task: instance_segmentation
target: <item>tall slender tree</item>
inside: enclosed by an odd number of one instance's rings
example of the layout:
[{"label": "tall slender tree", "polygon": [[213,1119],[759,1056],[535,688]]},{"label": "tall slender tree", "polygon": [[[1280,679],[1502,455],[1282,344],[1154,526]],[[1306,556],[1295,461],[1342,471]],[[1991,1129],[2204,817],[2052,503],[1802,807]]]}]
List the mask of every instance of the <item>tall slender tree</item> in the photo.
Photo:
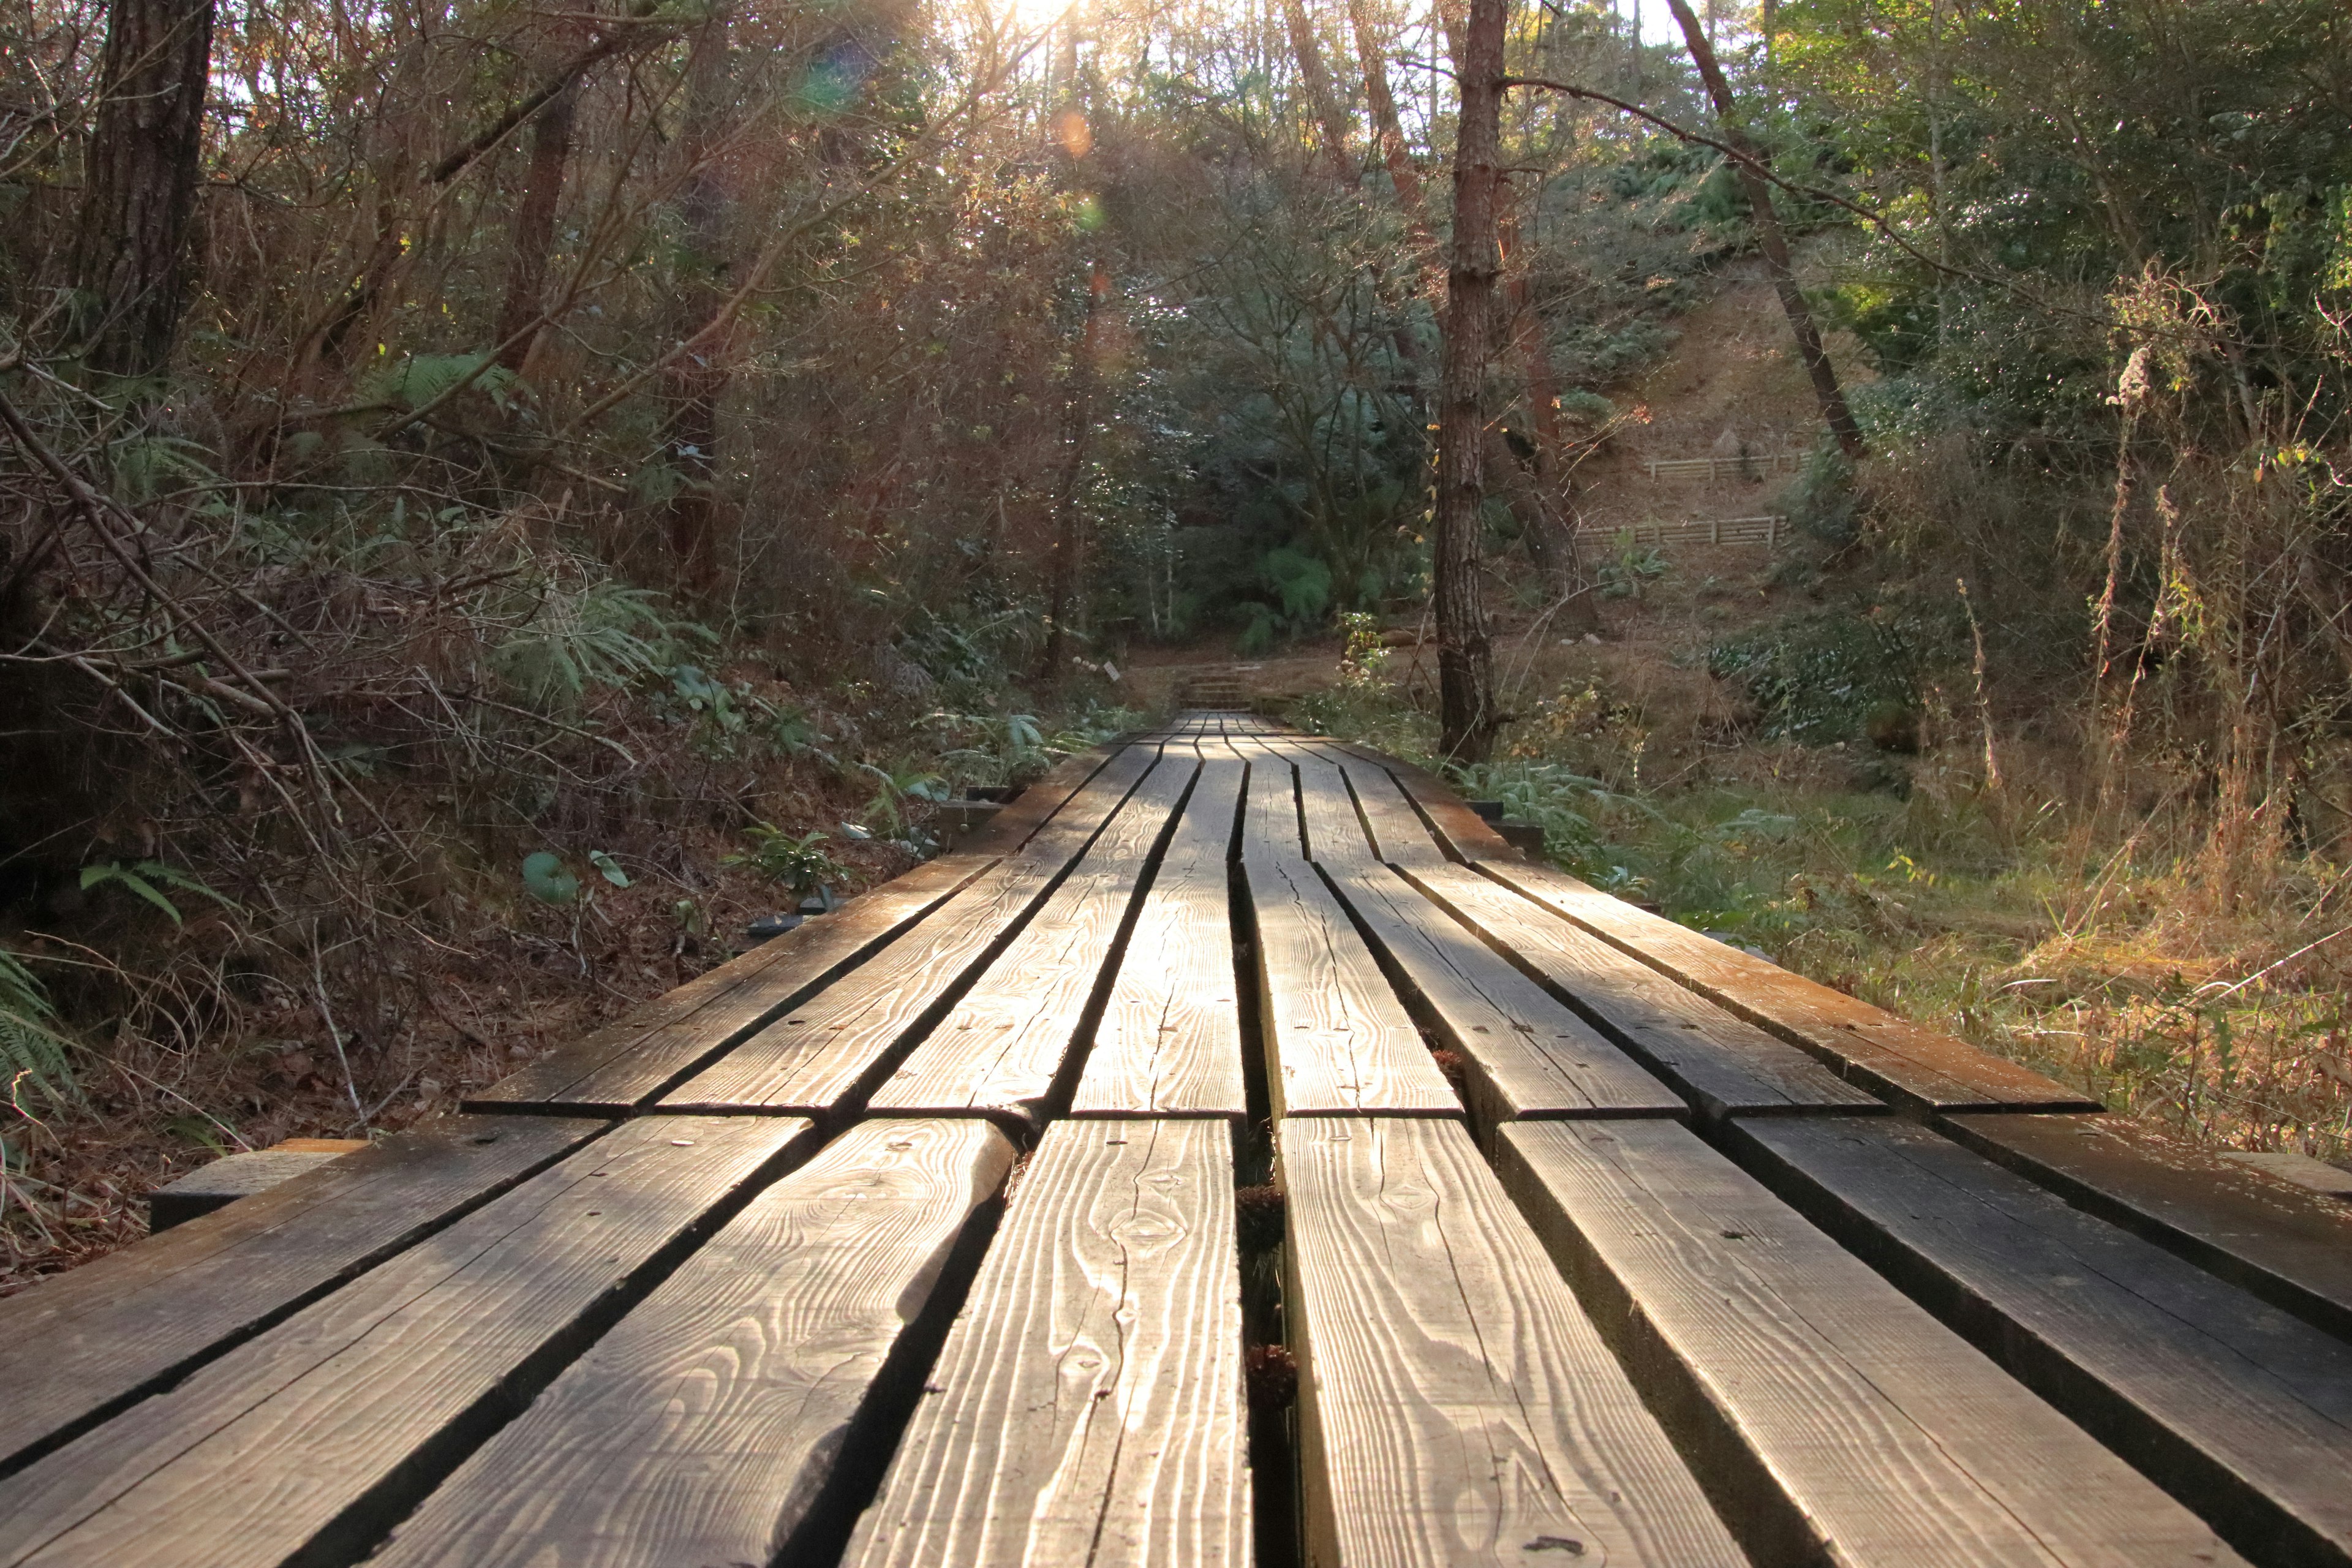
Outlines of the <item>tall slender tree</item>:
[{"label": "tall slender tree", "polygon": [[1707,29],[1685,0],[1668,0],[1714,107],[1724,142],[1738,153],[1738,175],[1749,205],[1759,245],[1790,325],[1825,423],[1847,458],[1863,457],[1866,447],[1794,273],[1791,257],[1769,184],[1759,167],[1763,158],[1744,129],[1727,78],[1708,37]]},{"label": "tall slender tree", "polygon": [[[725,296],[729,270],[725,249],[726,198],[717,161],[729,86],[730,17],[724,9],[712,12],[691,41],[681,149],[688,171],[678,206],[684,238],[680,286],[675,310],[675,330],[681,340],[691,340],[715,321]],[[668,504],[668,540],[683,582],[693,590],[710,588],[717,572],[719,405],[727,379],[723,348],[716,343],[676,357],[665,375],[667,454],[683,481]]]},{"label": "tall slender tree", "polygon": [[203,120],[215,16],[215,0],[110,0],[101,69],[100,100],[89,149],[88,184],[75,273],[82,301],[82,342],[88,363],[97,370],[121,376],[150,377],[165,370],[186,300],[186,249],[199,182]]},{"label": "tall slender tree", "polygon": [[1433,590],[1439,666],[1441,749],[1450,760],[1477,763],[1487,755],[1501,718],[1495,706],[1492,647],[1481,592],[1480,535],[1486,440],[1482,404],[1499,260],[1496,195],[1500,181],[1499,107],[1503,86],[1507,0],[1469,0],[1467,21],[1456,33],[1455,66],[1460,100],[1454,176],[1454,219],[1439,393],[1437,477],[1434,510]]}]

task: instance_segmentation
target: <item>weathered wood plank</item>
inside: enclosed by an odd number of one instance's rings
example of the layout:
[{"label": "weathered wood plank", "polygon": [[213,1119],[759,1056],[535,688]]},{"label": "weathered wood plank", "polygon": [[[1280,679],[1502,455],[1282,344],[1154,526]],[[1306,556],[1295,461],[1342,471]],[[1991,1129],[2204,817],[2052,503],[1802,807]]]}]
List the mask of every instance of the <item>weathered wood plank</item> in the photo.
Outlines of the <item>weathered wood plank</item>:
[{"label": "weathered wood plank", "polygon": [[1485,873],[1758,1026],[1805,1049],[1849,1080],[1906,1107],[1932,1110],[2096,1110],[2096,1102],[2018,1064],[1991,1056],[1946,1034],[1910,1022],[1608,896],[1564,873],[1518,861],[1481,860]]},{"label": "weathered wood plank", "polygon": [[1492,859],[1501,864],[1517,864],[1525,858],[1438,778],[1418,767],[1362,747],[1335,742],[1335,747],[1386,772],[1426,818],[1446,856],[1465,863]]},{"label": "weathered wood plank", "polygon": [[807,1123],[774,1118],[712,1119],[684,1124],[660,1118],[631,1122],[195,1373],[0,1483],[0,1563],[123,1568],[236,1568],[306,1559],[350,1561],[501,1415],[537,1391],[687,1245],[700,1223],[806,1142]]},{"label": "weathered wood plank", "polygon": [[1284,1121],[1276,1129],[1289,1227],[1286,1313],[1300,1367],[1299,1427],[1309,1562],[1330,1568],[1605,1563],[1615,1568],[1730,1568],[1746,1561],[1461,1128],[1435,1121],[1330,1118]]},{"label": "weathered wood plank", "polygon": [[[1525,1123],[1499,1137],[1502,1178],[1683,1447],[1759,1563],[1832,1563],[1861,1568],[1970,1568],[1988,1563],[2121,1568],[2237,1562],[2210,1530],[1685,1129],[1664,1123]],[[1820,1126],[1811,1120],[1757,1122],[1758,1127]]]},{"label": "weathered wood plank", "polygon": [[1267,1073],[1273,1110],[1276,1116],[1389,1114],[1459,1116],[1463,1109],[1370,952],[1310,863],[1265,855],[1243,861],[1254,914],[1262,1023],[1269,1053]]},{"label": "weathered wood plank", "polygon": [[42,1282],[0,1305],[0,1469],[11,1469],[125,1402],[162,1386],[487,1201],[604,1129],[603,1122],[567,1119],[456,1117],[425,1124],[273,1189]]},{"label": "weathered wood plank", "polygon": [[1075,798],[1114,757],[1135,742],[1126,736],[1065,758],[1027,786],[1001,812],[966,838],[962,847],[967,853],[1003,855],[1021,849],[1055,814]]},{"label": "weathered wood plank", "polygon": [[765,1564],[784,1550],[822,1495],[848,1431],[908,1324],[926,1310],[945,1258],[1003,1183],[1013,1159],[1011,1145],[984,1121],[865,1121],[759,1196],[442,1486],[370,1562],[383,1568],[527,1568],[555,1562],[572,1568],[634,1568],[640,1564]]},{"label": "weathered wood plank", "polygon": [[1090,1564],[1090,1568],[1242,1564],[1248,1561],[1250,1500],[1241,1405],[1241,1314],[1234,1228],[1231,1132],[1222,1121],[1090,1121],[1057,1122],[1045,1132],[877,1500],[865,1515],[845,1562],[865,1568]]},{"label": "weathered wood plank", "polygon": [[2242,1551],[2269,1562],[2352,1564],[2352,1347],[1938,1136],[1911,1123],[1831,1120],[1738,1123],[1738,1149],[1792,1202],[2210,1521]]},{"label": "weathered wood plank", "polygon": [[892,1053],[943,1014],[960,986],[980,971],[1022,920],[1039,905],[1157,758],[1151,750],[1129,748],[1118,753],[1035,836],[874,961],[757,1033],[656,1102],[662,1110],[830,1110],[870,1087],[887,1068]]},{"label": "weathered wood plank", "polygon": [[1667,1116],[1687,1113],[1682,1099],[1387,867],[1369,860],[1325,868],[1333,887],[1417,994],[1437,1036],[1465,1059],[1470,1117],[1483,1136],[1499,1122],[1531,1116]]},{"label": "weathered wood plank", "polygon": [[1249,771],[1242,826],[1242,855],[1244,859],[1259,857],[1298,858],[1303,852],[1292,764],[1260,747],[1244,745],[1234,748],[1247,761]]},{"label": "weathered wood plank", "polygon": [[2055,1191],[2074,1205],[2133,1231],[2342,1339],[2352,1340],[2352,1207],[2243,1168],[2126,1118],[2073,1115],[1969,1115],[1947,1117],[1938,1122],[1967,1147]]},{"label": "weathered wood plank", "polygon": [[1415,870],[1451,865],[1437,839],[1388,771],[1358,754],[1342,751],[1335,753],[1373,835],[1379,858],[1390,864]]},{"label": "weathered wood plank", "polygon": [[1317,753],[1301,751],[1291,753],[1296,769],[1308,858],[1334,869],[1358,869],[1378,865],[1376,851],[1359,815],[1340,769]]},{"label": "weathered wood plank", "polygon": [[601,1029],[467,1099],[467,1109],[509,1110],[544,1105],[623,1115],[880,951],[995,864],[989,856],[961,854],[939,858],[856,899],[668,994],[644,1011],[647,1018]]},{"label": "weathered wood plank", "polygon": [[1229,908],[1229,853],[1234,843],[1245,764],[1228,756],[1205,763],[1131,933],[1073,1102],[1073,1115],[1243,1115],[1246,1109],[1235,965]]},{"label": "weathered wood plank", "polygon": [[1041,1118],[1108,975],[1105,973],[1133,906],[1135,891],[1195,775],[1198,764],[1190,750],[1165,757],[1131,795],[1064,882],[941,1022],[872,1098],[872,1110],[897,1114],[992,1114],[1033,1123]]},{"label": "weathered wood plank", "polygon": [[1444,862],[1408,868],[1407,879],[1504,954],[1547,984],[1685,1097],[1705,1120],[1725,1115],[1828,1110],[1867,1112],[1885,1109],[1883,1102],[1848,1083],[1802,1051],[1714,1005],[1705,998],[1486,878],[1460,866]]}]

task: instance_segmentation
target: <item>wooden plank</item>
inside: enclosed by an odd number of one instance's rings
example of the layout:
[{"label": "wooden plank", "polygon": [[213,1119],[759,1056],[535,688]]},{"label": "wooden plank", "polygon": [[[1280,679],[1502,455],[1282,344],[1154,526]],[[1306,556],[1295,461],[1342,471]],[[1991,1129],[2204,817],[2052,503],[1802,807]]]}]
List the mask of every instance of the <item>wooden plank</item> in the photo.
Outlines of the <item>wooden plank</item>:
[{"label": "wooden plank", "polygon": [[1094,1038],[1071,1110],[1074,1115],[1211,1115],[1238,1118],[1246,1113],[1236,973],[1229,910],[1229,856],[1234,838],[1246,764],[1223,757],[1205,763],[1139,916]]},{"label": "wooden plank", "polygon": [[1884,1110],[1883,1102],[1844,1081],[1804,1052],[1717,1007],[1704,998],[1485,877],[1458,866],[1442,862],[1406,869],[1407,879],[1528,973],[1537,977],[1687,1099],[1703,1119],[1715,1120],[1727,1114]]},{"label": "wooden plank", "polygon": [[2160,1245],[2278,1307],[2347,1340],[2352,1340],[2352,1208],[2230,1163],[2140,1123],[2116,1117],[2050,1115],[2000,1116],[1968,1115],[1945,1118],[1937,1123],[1969,1148],[2055,1191],[2069,1202]]},{"label": "wooden plank", "polygon": [[1447,857],[1462,862],[1491,858],[1508,865],[1521,859],[1520,854],[1439,779],[1423,770],[1362,747],[1341,744],[1338,748],[1387,772],[1425,819]]},{"label": "wooden plank", "polygon": [[[2205,1526],[1685,1129],[1668,1123],[1521,1123],[1499,1135],[1502,1178],[1759,1563],[1835,1563],[1859,1568],[1970,1568],[1988,1563],[2117,1568],[2237,1562]],[[1753,1123],[1767,1129],[1829,1126],[1811,1119]]]},{"label": "wooden plank", "polygon": [[1030,842],[964,889],[909,935],[849,977],[792,1010],[662,1098],[656,1107],[664,1111],[830,1110],[866,1090],[888,1070],[893,1055],[942,1016],[962,984],[980,971],[1027,915],[1041,903],[1156,759],[1156,753],[1139,747],[1122,751]]},{"label": "wooden plank", "polygon": [[898,1114],[992,1114],[1032,1125],[1040,1120],[1087,1026],[1135,900],[1134,894],[1198,770],[1190,750],[1166,757],[1131,795],[1064,882],[941,1022],[872,1098],[872,1110]]},{"label": "wooden plank", "polygon": [[1827,1120],[1738,1123],[1738,1150],[1791,1201],[2208,1521],[2244,1552],[2279,1563],[2352,1564],[2352,1347],[2089,1214],[1925,1128],[1900,1122]]},{"label": "wooden plank", "polygon": [[1450,864],[1435,836],[1387,770],[1352,752],[1339,752],[1342,769],[1370,828],[1379,858],[1390,864],[1414,870],[1432,869]]},{"label": "wooden plank", "polygon": [[1548,867],[1482,858],[1479,870],[1749,1022],[1811,1053],[1850,1081],[1914,1110],[1950,1111],[1980,1110],[2097,1110],[2097,1103],[2024,1067],[1990,1055],[1946,1034],[1914,1024],[1630,905]]},{"label": "wooden plank", "polygon": [[1234,748],[1248,763],[1249,771],[1242,823],[1242,855],[1244,859],[1262,856],[1297,858],[1304,854],[1292,764],[1262,748],[1245,744]]},{"label": "wooden plank", "polygon": [[0,1472],[16,1468],[126,1403],[162,1387],[467,1212],[604,1130],[604,1123],[570,1119],[452,1117],[426,1123],[277,1187],[48,1279],[0,1303]]},{"label": "wooden plank", "polygon": [[1436,1035],[1465,1059],[1470,1119],[1484,1137],[1497,1122],[1530,1116],[1667,1116],[1686,1113],[1684,1100],[1390,868],[1369,861],[1327,869],[1332,886],[1417,996]]},{"label": "wooden plank", "polygon": [[845,1562],[861,1568],[957,1568],[972,1565],[1206,1568],[1249,1562],[1250,1496],[1241,1394],[1241,1315],[1234,1226],[1231,1131],[1220,1121],[1060,1121],[1045,1131],[876,1501],[864,1517]]},{"label": "wooden plank", "polygon": [[698,1226],[804,1143],[807,1123],[774,1118],[712,1119],[684,1125],[664,1118],[633,1121],[197,1372],[0,1483],[0,1563],[87,1564],[116,1568],[228,1568],[356,1558],[490,1426],[542,1386],[689,1246]]},{"label": "wooden plank", "polygon": [[967,853],[1008,854],[1023,847],[1055,813],[1075,798],[1114,757],[1129,746],[1129,738],[1123,737],[1065,758],[1027,786],[988,823],[967,837],[962,847]]},{"label": "wooden plank", "polygon": [[1309,1562],[1325,1568],[1605,1563],[1615,1568],[1728,1568],[1747,1562],[1462,1129],[1439,1121],[1336,1118],[1288,1120],[1276,1127],[1288,1224],[1286,1316],[1300,1370],[1298,1424]]},{"label": "wooden plank", "polygon": [[[762,1194],[439,1488],[370,1563],[379,1568],[524,1568],[557,1561],[572,1568],[634,1568],[640,1564],[766,1563],[786,1549],[820,1500],[850,1430],[912,1321],[931,1308],[943,1260],[1000,1188],[1013,1159],[1011,1145],[987,1122],[966,1120],[863,1121]],[[920,1378],[919,1367],[898,1366],[897,1376]]]},{"label": "wooden plank", "polygon": [[881,950],[995,864],[990,856],[960,854],[940,858],[867,892],[668,994],[627,1023],[601,1029],[467,1099],[467,1109],[512,1110],[538,1105],[593,1110],[602,1114],[625,1114]]},{"label": "wooden plank", "polygon": [[1356,869],[1378,865],[1377,853],[1359,815],[1340,769],[1316,752],[1301,751],[1293,753],[1309,858],[1328,868]]},{"label": "wooden plank", "polygon": [[1463,1109],[1368,948],[1313,867],[1304,860],[1269,856],[1244,859],[1254,916],[1262,1023],[1269,1054],[1266,1075],[1276,1116],[1383,1114],[1459,1116]]}]

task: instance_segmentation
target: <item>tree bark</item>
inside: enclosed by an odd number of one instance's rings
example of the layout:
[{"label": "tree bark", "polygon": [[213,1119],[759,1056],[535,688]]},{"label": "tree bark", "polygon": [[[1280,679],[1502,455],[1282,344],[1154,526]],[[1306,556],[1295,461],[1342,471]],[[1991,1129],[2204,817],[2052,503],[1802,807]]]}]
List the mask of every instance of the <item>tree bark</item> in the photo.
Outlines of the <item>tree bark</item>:
[{"label": "tree bark", "polygon": [[199,182],[204,110],[215,0],[110,0],[101,72],[101,97],[92,142],[76,277],[87,305],[82,335],[87,363],[100,372],[131,377],[155,376],[165,371],[187,296],[186,247]]},{"label": "tree bark", "polygon": [[1496,200],[1507,0],[1470,0],[1467,22],[1460,30],[1455,63],[1459,91],[1459,126],[1454,172],[1454,227],[1440,381],[1433,574],[1440,689],[1441,750],[1450,760],[1475,763],[1486,758],[1500,718],[1494,704],[1492,652],[1480,584],[1481,505],[1486,487],[1482,395],[1487,363],[1495,288],[1498,274]]},{"label": "tree bark", "polygon": [[521,370],[539,335],[520,336],[541,311],[548,266],[575,123],[578,91],[576,79],[546,103],[532,124],[532,141],[524,192],[516,216],[505,295],[493,338],[502,346],[499,363],[509,371]]},{"label": "tree bark", "polygon": [[1352,29],[1365,82],[1367,102],[1384,162],[1401,205],[1411,221],[1420,224],[1423,205],[1419,174],[1412,163],[1387,74],[1385,47],[1371,21],[1365,0],[1348,0]]},{"label": "tree bark", "polygon": [[[686,237],[674,323],[679,340],[690,340],[710,324],[727,293],[729,265],[724,254],[725,195],[714,163],[728,85],[729,16],[721,10],[703,24],[691,46],[681,142],[688,170],[679,205]],[[718,405],[727,382],[724,344],[713,343],[702,353],[679,354],[662,376],[667,412],[664,447],[682,483],[668,504],[667,538],[684,585],[698,593],[712,587],[717,574]]]},{"label": "tree bark", "polygon": [[1359,172],[1348,152],[1348,121],[1339,106],[1312,19],[1306,11],[1304,0],[1283,0],[1287,29],[1307,101],[1321,133],[1320,152],[1334,182],[1351,188],[1358,183]]},{"label": "tree bark", "polygon": [[[1752,163],[1742,162],[1737,174],[1750,207],[1759,242],[1825,421],[1840,447],[1850,459],[1864,457],[1867,448],[1822,342],[1816,323],[1794,276],[1790,254],[1778,217],[1770,186]],[[1714,106],[1724,142],[1748,157],[1761,160],[1737,117],[1735,101],[1703,25],[1685,0],[1668,0]]]}]

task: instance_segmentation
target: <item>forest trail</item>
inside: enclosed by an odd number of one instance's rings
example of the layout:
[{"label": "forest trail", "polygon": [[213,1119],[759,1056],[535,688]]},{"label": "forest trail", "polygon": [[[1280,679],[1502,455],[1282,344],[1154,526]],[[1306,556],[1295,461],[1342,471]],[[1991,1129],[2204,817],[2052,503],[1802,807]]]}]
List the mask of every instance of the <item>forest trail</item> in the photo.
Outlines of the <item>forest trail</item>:
[{"label": "forest trail", "polygon": [[2030,1562],[2063,1568],[2326,1561],[2352,1542],[2341,1478],[2352,1458],[2352,1217],[2284,1183],[2168,1152],[2063,1084],[1793,975],[1523,858],[1435,778],[1395,760],[1241,715],[1192,712],[1068,760],[950,855],[678,990],[417,1128],[0,1304],[0,1563],[451,1568],[777,1562],[866,1567],[1533,1568],[1565,1555],[1637,1568],[1738,1568],[1818,1557],[1873,1568]]}]

